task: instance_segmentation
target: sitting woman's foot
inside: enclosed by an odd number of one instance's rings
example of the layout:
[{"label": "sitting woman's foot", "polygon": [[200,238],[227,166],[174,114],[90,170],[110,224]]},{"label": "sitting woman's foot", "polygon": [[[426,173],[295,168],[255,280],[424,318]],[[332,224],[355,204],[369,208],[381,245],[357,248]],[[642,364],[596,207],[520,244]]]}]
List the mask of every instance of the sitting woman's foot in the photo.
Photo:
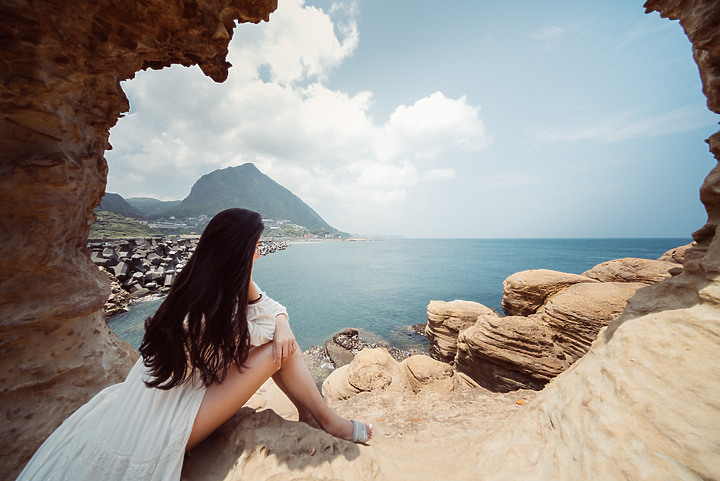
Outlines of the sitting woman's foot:
[{"label": "sitting woman's foot", "polygon": [[371,439],[373,430],[372,424],[367,424],[360,422],[340,418],[340,423],[337,431],[326,430],[328,432],[336,437],[356,443],[364,443]]},{"label": "sitting woman's foot", "polygon": [[351,420],[353,428],[352,436],[350,440],[354,443],[364,443],[368,441],[372,438],[372,431],[373,429],[372,424],[366,424],[355,420]]}]

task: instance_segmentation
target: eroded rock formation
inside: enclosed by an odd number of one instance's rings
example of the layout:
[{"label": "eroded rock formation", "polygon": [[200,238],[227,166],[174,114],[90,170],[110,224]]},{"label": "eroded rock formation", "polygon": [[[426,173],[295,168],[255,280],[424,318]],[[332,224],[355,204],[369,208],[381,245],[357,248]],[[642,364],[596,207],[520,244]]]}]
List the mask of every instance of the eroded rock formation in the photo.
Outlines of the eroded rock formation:
[{"label": "eroded rock formation", "polygon": [[[171,64],[198,65],[216,81],[228,75],[225,55],[234,20],[261,21],[276,7],[271,0],[202,0],[179,3],[154,0],[142,2],[37,2],[20,0],[0,3],[1,95],[0,207],[5,214],[0,221],[0,366],[2,418],[0,443],[5,478],[10,480],[44,437],[71,411],[102,387],[123,377],[133,357],[106,328],[100,312],[109,289],[83,247],[105,184],[108,131],[128,105],[118,83],[144,68],[161,68]],[[188,458],[184,478],[195,479],[439,479],[451,469],[454,480],[550,479],[720,479],[720,340],[720,239],[715,232],[720,218],[720,169],[715,167],[704,182],[699,195],[708,212],[708,223],[693,235],[697,244],[686,251],[683,273],[638,291],[619,318],[601,334],[589,353],[508,418],[477,416],[493,397],[474,403],[472,399],[416,395],[416,410],[430,405],[421,418],[408,418],[403,411],[407,396],[383,389],[361,393],[336,406],[340,413],[380,413],[374,446],[360,447],[326,437],[320,445],[307,436],[310,428],[280,420],[267,410],[227,424]],[[681,23],[691,42],[710,110],[720,113],[720,6],[716,1],[649,0],[645,6]],[[708,138],[711,151],[720,160],[720,132]]]},{"label": "eroded rock formation", "polygon": [[[429,352],[433,358],[453,364],[467,382],[500,392],[526,388],[539,389],[556,376],[567,369],[587,352],[601,330],[620,315],[629,299],[640,288],[670,277],[670,271],[682,271],[682,265],[674,262],[626,258],[603,263],[581,275],[571,274],[543,269],[523,271],[509,276],[503,283],[503,309],[507,315],[502,318],[494,311],[478,303],[465,301],[446,303],[431,301],[428,307],[428,326]],[[662,257],[669,258],[679,251],[675,249]]]},{"label": "eroded rock formation", "polygon": [[[494,433],[474,445],[470,456],[476,459],[473,478],[478,480],[545,479],[713,479],[720,479],[720,382],[720,277],[720,238],[716,228],[720,219],[720,172],[717,165],[706,179],[699,194],[708,214],[707,224],[692,235],[697,244],[686,251],[683,273],[639,290],[630,300],[625,310],[596,340],[589,353],[548,385],[525,411],[498,426]],[[693,45],[693,54],[698,64],[709,109],[720,114],[720,3],[712,1],[649,0],[645,5],[648,12],[656,9],[664,17],[679,20]],[[720,132],[709,138],[711,152],[720,161]]]},{"label": "eroded rock formation", "polygon": [[4,478],[11,479],[45,437],[70,413],[104,386],[124,379],[136,356],[128,344],[122,343],[107,329],[101,310],[110,293],[109,283],[92,263],[85,246],[94,212],[105,190],[107,167],[103,154],[109,147],[109,130],[130,106],[119,84],[147,67],[158,69],[174,64],[197,65],[214,80],[223,81],[228,75],[227,48],[236,21],[253,22],[265,21],[276,7],[276,0],[226,0],[115,2],[104,0],[65,2],[19,0],[0,3],[0,107],[0,209],[4,213],[0,220],[0,404],[3,409],[0,434]]},{"label": "eroded rock formation", "polygon": [[459,332],[473,325],[480,315],[496,315],[493,310],[477,302],[458,300],[449,302],[439,301],[431,301],[428,306],[427,311],[428,322],[426,328],[425,333],[429,341],[429,351],[433,358],[446,362],[452,363],[455,357],[457,349],[457,339]]}]

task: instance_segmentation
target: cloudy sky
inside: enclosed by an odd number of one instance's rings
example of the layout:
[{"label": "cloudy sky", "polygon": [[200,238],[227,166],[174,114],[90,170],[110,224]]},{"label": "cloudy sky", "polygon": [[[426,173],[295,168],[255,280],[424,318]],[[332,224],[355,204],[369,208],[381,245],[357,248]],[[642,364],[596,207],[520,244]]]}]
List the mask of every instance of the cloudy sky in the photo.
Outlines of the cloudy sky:
[{"label": "cloudy sky", "polygon": [[269,23],[239,25],[230,46],[230,77],[217,85],[196,67],[143,72],[123,85],[132,107],[111,131],[107,190],[128,197],[147,196],[165,200],[183,199],[201,174],[249,162],[295,193],[337,229],[356,234],[416,237],[687,237],[707,220],[698,198],[699,185],[715,164],[704,140],[717,130],[718,116],[708,111],[689,43],[679,24],[644,12],[641,1],[489,1],[365,0],[349,1],[281,0]]}]

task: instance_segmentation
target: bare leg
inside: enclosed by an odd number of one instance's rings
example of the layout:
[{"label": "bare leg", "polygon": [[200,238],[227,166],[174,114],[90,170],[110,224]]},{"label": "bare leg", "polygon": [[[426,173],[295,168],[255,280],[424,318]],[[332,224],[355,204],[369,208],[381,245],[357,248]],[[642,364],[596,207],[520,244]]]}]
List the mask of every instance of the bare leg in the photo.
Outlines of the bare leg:
[{"label": "bare leg", "polygon": [[[243,370],[231,369],[223,383],[208,387],[195,419],[185,451],[192,449],[229,418],[244,405],[269,377],[278,378],[283,385],[281,388],[304,415],[310,414],[323,430],[339,438],[350,440],[352,436],[352,423],[334,413],[327,405],[317,389],[311,375],[299,350],[286,359],[279,371],[273,362],[272,343],[268,343],[251,350]],[[367,425],[368,435],[372,435],[372,426]]]},{"label": "bare leg", "polygon": [[[339,438],[348,440],[352,438],[353,425],[350,421],[339,416],[328,407],[318,390],[300,351],[296,350],[283,363],[281,368],[273,378],[279,378],[284,386],[278,385],[281,389],[288,391],[290,400],[298,407],[299,412],[307,411],[323,430]],[[369,435],[372,436],[372,425],[366,425]]]},{"label": "bare leg", "polygon": [[240,409],[277,369],[272,359],[272,344],[269,343],[251,350],[243,370],[231,369],[226,378],[221,384],[215,384],[207,388],[201,404],[194,421],[193,427],[185,451],[192,449]]},{"label": "bare leg", "polygon": [[277,385],[296,407],[298,411],[298,420],[318,429],[322,429],[318,423],[307,408],[294,397],[292,393],[287,387],[282,379],[282,377],[279,373],[275,373],[272,377],[276,385]]}]

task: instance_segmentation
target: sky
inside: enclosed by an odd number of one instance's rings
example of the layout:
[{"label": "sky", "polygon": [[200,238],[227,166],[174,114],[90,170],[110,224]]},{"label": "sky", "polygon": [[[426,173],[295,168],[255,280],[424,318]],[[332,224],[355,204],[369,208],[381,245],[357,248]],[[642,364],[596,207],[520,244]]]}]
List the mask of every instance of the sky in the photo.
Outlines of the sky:
[{"label": "sky", "polygon": [[214,170],[250,162],[305,201],[333,227],[355,235],[452,238],[685,237],[703,226],[708,216],[699,200],[699,186],[716,163],[704,140],[717,130],[719,117],[708,110],[688,40],[678,22],[645,13],[641,0],[566,1],[368,0],[346,1],[280,0],[268,23],[237,25],[227,59],[233,64],[227,82],[215,83],[196,67],[143,71],[122,84],[131,108],[111,131],[107,192],[166,200],[183,200],[199,177]]}]

